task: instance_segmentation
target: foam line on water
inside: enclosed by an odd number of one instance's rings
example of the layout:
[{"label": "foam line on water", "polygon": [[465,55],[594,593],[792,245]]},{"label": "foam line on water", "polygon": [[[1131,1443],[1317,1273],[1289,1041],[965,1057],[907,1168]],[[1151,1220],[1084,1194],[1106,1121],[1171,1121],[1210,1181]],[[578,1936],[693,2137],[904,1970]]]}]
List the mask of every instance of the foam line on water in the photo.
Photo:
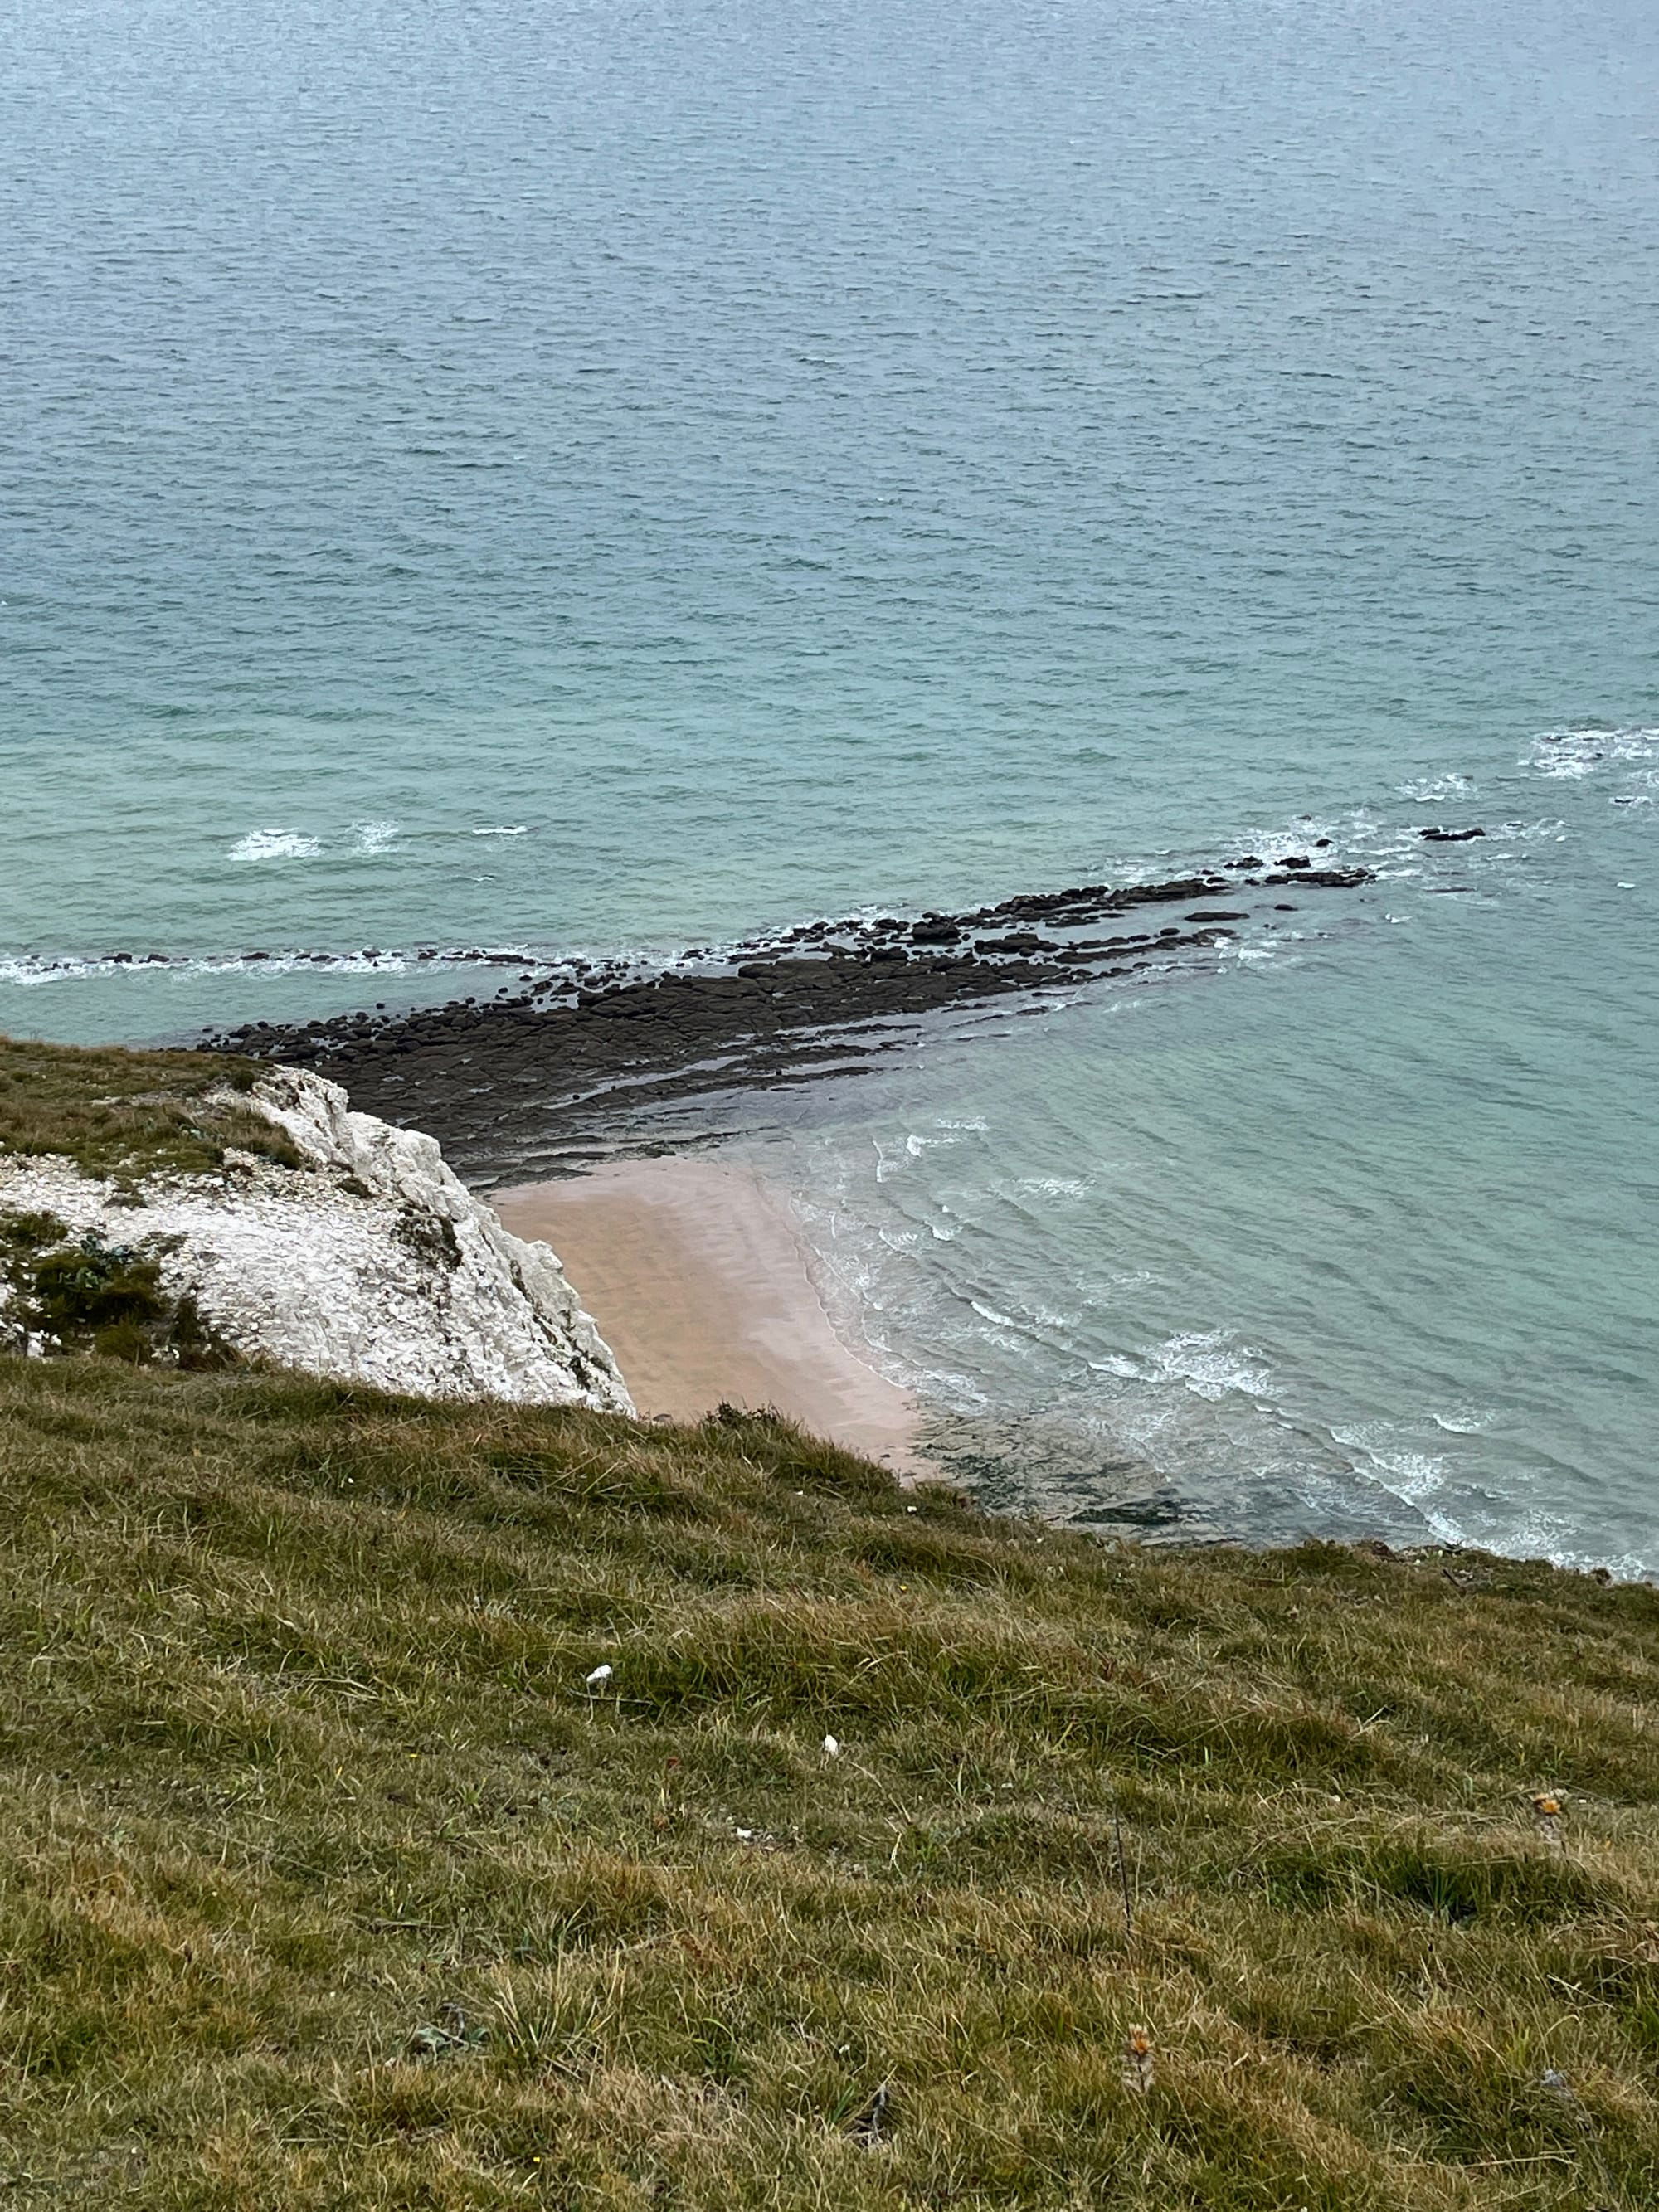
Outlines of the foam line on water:
[{"label": "foam line on water", "polygon": [[1659,727],[1644,725],[1612,727],[1595,726],[1570,727],[1539,733],[1521,759],[1520,766],[1554,780],[1580,781],[1607,769],[1649,766],[1659,761]]},{"label": "foam line on water", "polygon": [[264,829],[249,831],[230,848],[228,857],[233,863],[246,864],[315,858],[322,852],[320,839],[295,830]]}]

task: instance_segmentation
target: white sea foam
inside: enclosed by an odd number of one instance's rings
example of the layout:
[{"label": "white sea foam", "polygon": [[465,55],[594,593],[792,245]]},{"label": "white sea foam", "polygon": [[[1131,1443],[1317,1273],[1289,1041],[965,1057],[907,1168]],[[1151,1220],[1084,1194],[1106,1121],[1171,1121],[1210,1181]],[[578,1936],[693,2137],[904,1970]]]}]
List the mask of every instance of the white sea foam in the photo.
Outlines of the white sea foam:
[{"label": "white sea foam", "polygon": [[351,825],[358,853],[367,855],[377,854],[386,850],[398,837],[399,824],[382,820],[367,820]]},{"label": "white sea foam", "polygon": [[1452,772],[1436,776],[1407,781],[1396,787],[1398,795],[1407,800],[1420,804],[1450,799],[1465,799],[1474,796],[1476,787],[1473,778],[1465,774]]},{"label": "white sea foam", "polygon": [[[1468,1531],[1436,1502],[1446,1488],[1448,1462],[1437,1455],[1409,1450],[1367,1449],[1361,1443],[1368,1470],[1384,1488],[1414,1510],[1437,1539],[1444,1543],[1459,1544],[1468,1541]],[[1346,1441],[1340,1431],[1335,1432],[1339,1442]]]},{"label": "white sea foam", "polygon": [[[1374,1449],[1354,1443],[1396,1496],[1418,1507],[1444,1486],[1447,1462],[1438,1455],[1420,1452]],[[1339,1441],[1345,1441],[1341,1431],[1336,1431]]]},{"label": "white sea foam", "polygon": [[529,834],[529,825],[520,824],[476,828],[471,832],[476,837],[516,837]]},{"label": "white sea foam", "polygon": [[1150,1379],[1180,1382],[1197,1395],[1212,1402],[1236,1390],[1257,1399],[1276,1396],[1273,1376],[1258,1354],[1237,1345],[1234,1331],[1177,1332],[1154,1348],[1149,1357]]},{"label": "white sea foam", "polygon": [[969,1302],[974,1311],[994,1326],[1014,1330],[1019,1329],[1020,1323],[1012,1317],[1003,1314],[978,1298],[970,1298]]},{"label": "white sea foam", "polygon": [[1445,1413],[1435,1413],[1430,1416],[1437,1426],[1450,1434],[1480,1434],[1491,1426],[1499,1417],[1495,1409],[1468,1408]]},{"label": "white sea foam", "polygon": [[1617,728],[1571,728],[1540,733],[1533,742],[1520,764],[1553,779],[1580,780],[1607,768],[1650,764],[1659,759],[1659,726],[1634,726]]},{"label": "white sea foam", "polygon": [[291,949],[260,954],[233,953],[192,957],[88,956],[52,958],[24,953],[0,955],[0,982],[27,988],[98,978],[169,979],[235,975],[253,979],[297,975],[387,974],[514,964],[538,970],[559,966],[525,947],[437,949],[423,958],[407,950],[374,950],[325,953]]},{"label": "white sea foam", "polygon": [[229,849],[229,860],[241,863],[316,858],[322,849],[319,839],[294,830],[281,830],[266,829],[249,832]]},{"label": "white sea foam", "polygon": [[1345,815],[1306,817],[1271,826],[1257,825],[1231,831],[1201,855],[1166,848],[1155,853],[1111,856],[1103,864],[1104,872],[1113,881],[1131,886],[1161,881],[1176,870],[1212,868],[1216,854],[1256,854],[1266,866],[1274,867],[1287,856],[1306,856],[1322,866],[1338,866],[1373,851],[1378,836],[1388,834],[1390,825],[1370,809],[1358,809]]},{"label": "white sea foam", "polygon": [[[1337,1445],[1356,1455],[1358,1468],[1400,1501],[1412,1508],[1439,1541],[1457,1544],[1471,1541],[1470,1532],[1446,1510],[1445,1498],[1454,1471],[1454,1462],[1443,1454],[1422,1449],[1408,1440],[1413,1431],[1396,1422],[1385,1420],[1334,1425],[1329,1433]],[[1443,1419],[1433,1416],[1437,1425],[1449,1433],[1464,1433],[1456,1424],[1466,1417],[1454,1413]]]}]

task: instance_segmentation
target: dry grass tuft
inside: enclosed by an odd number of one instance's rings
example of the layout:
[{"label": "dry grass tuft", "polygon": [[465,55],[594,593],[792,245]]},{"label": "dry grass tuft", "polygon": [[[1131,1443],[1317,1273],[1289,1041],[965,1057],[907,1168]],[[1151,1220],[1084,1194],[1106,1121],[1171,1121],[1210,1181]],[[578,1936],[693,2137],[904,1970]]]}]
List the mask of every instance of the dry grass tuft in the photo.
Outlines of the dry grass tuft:
[{"label": "dry grass tuft", "polygon": [[1136,1553],[981,1517],[945,1491],[899,1495],[878,1471],[769,1419],[668,1431],[579,1413],[434,1407],[270,1374],[165,1374],[94,1360],[0,1363],[0,1475],[4,1494],[0,2177],[8,2205],[128,2205],[167,2212],[465,2212],[536,2204],[590,2212],[1158,2208],[1158,2212],[1648,2212],[1659,2199],[1658,1595],[1498,1559],[1415,1562],[1313,1545],[1287,1555]]}]

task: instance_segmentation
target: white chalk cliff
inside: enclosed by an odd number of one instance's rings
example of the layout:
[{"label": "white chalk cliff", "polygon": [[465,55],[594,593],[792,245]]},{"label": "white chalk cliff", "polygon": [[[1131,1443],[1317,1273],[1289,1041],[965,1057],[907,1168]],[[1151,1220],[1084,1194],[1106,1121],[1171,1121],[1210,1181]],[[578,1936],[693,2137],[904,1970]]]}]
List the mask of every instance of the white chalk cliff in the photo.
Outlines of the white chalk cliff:
[{"label": "white chalk cliff", "polygon": [[55,1157],[0,1158],[0,1212],[51,1213],[76,1232],[94,1231],[112,1244],[155,1251],[168,1294],[191,1293],[206,1322],[236,1350],[303,1371],[430,1397],[579,1404],[626,1413],[635,1409],[612,1356],[548,1247],[513,1237],[449,1170],[434,1139],[349,1109],[343,1089],[307,1072],[272,1069],[237,1104],[253,1107],[289,1133],[307,1164],[297,1170],[230,1151],[215,1175],[151,1177],[130,1194]]}]

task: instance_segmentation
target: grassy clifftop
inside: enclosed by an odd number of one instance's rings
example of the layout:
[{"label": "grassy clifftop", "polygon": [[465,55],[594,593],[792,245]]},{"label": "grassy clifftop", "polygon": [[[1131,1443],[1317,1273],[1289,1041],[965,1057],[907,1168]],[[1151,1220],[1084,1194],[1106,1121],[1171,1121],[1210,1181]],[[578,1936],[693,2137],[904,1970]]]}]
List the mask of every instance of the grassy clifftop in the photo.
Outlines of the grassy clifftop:
[{"label": "grassy clifftop", "polygon": [[1212,2212],[1651,2206],[1659,2200],[1659,1595],[1479,1558],[1398,1560],[1342,1551],[1139,1555],[976,1515],[761,1419],[671,1431],[569,1413],[443,1408],[252,1373],[189,1375],[84,1361],[0,1361],[0,1471],[5,1528],[0,1734],[8,1814],[0,1834],[0,2203],[168,2208],[1212,2208]]},{"label": "grassy clifftop", "polygon": [[0,1155],[62,1155],[89,1176],[132,1179],[153,1173],[198,1174],[218,1169],[229,1146],[294,1166],[301,1158],[286,1134],[253,1109],[238,1103],[234,1094],[249,1092],[262,1071],[256,1062],[240,1056],[195,1052],[64,1047],[0,1036]]}]

